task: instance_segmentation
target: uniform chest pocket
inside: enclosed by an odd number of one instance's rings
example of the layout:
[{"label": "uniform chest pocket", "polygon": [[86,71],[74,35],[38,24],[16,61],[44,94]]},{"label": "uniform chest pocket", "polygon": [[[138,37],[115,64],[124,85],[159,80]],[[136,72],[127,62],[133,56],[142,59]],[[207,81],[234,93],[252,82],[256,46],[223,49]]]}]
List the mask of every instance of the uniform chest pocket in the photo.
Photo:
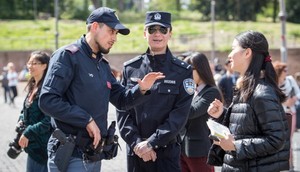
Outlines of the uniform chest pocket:
[{"label": "uniform chest pocket", "polygon": [[159,84],[158,93],[163,94],[168,94],[175,95],[179,94],[179,88],[175,85],[165,84],[161,84],[160,86]]}]

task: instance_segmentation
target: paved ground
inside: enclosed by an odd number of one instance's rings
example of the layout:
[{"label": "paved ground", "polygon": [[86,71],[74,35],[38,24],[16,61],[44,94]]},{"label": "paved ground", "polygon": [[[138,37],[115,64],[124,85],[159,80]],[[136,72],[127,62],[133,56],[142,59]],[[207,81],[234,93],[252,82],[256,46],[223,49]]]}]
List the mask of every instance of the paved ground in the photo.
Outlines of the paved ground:
[{"label": "paved ground", "polygon": [[[0,122],[1,120],[0,131],[0,172],[21,172],[25,171],[26,160],[27,154],[23,152],[15,159],[10,159],[7,155],[7,150],[9,149],[8,145],[10,141],[14,138],[16,134],[14,130],[15,129],[15,125],[17,121],[24,98],[24,93],[23,91],[24,87],[24,83],[21,83],[18,90],[20,94],[16,99],[16,107],[12,107],[4,103],[2,89],[0,95]],[[102,172],[126,172],[126,149],[125,144],[121,138],[120,143],[122,150],[119,150],[119,154],[115,159],[107,161],[103,161],[102,166]],[[295,170],[300,171],[300,147],[299,143],[300,139],[300,132],[296,132],[293,143],[294,147],[294,158]],[[113,106],[110,106],[109,117],[109,122],[115,119],[115,110]],[[220,169],[216,167],[216,172],[220,171]]]}]

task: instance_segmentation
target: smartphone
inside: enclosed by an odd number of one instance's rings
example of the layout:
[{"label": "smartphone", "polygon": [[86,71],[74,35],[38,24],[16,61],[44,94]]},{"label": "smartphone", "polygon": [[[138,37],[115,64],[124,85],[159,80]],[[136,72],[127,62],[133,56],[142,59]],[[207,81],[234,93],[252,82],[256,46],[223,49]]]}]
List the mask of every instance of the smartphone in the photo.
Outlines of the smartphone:
[{"label": "smartphone", "polygon": [[211,135],[210,133],[209,137],[210,139],[216,141],[220,141],[218,137],[214,135]]}]

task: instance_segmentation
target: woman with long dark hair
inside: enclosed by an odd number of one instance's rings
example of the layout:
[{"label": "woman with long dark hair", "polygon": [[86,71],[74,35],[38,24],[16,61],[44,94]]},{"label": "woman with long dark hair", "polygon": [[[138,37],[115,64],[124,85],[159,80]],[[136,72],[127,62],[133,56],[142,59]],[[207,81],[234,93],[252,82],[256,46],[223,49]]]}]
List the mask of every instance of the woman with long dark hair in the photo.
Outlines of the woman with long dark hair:
[{"label": "woman with long dark hair", "polygon": [[216,99],[221,99],[222,97],[221,93],[217,87],[207,58],[204,54],[200,53],[194,53],[183,60],[191,65],[193,69],[193,78],[196,85],[196,89],[194,97],[190,107],[189,116],[187,123],[181,133],[183,139],[182,143],[181,164],[182,172],[195,172],[199,171],[206,172],[214,172],[214,167],[210,165],[206,164],[207,160],[208,151],[211,146],[212,142],[209,138],[210,132],[206,123],[209,117],[207,110],[210,104]]},{"label": "woman with long dark hair", "polygon": [[47,172],[47,143],[51,133],[50,117],[44,114],[39,108],[38,103],[39,95],[48,66],[50,58],[48,54],[44,52],[39,51],[35,51],[31,53],[31,54],[29,59],[27,63],[28,71],[29,69],[30,78],[26,87],[28,93],[26,97],[21,115],[20,114],[19,125],[24,125],[26,128],[23,133],[19,140],[19,144],[28,154],[26,171],[29,172],[36,171],[43,172]]},{"label": "woman with long dark hair", "polygon": [[[284,94],[277,85],[277,77],[272,64],[268,48],[268,42],[263,34],[255,31],[247,31],[237,35],[234,40],[232,46],[232,50],[228,57],[231,64],[231,68],[240,74],[239,78],[236,85],[233,102],[228,109],[224,108],[222,103],[217,99],[209,106],[208,113],[214,118],[228,127],[231,133],[227,135],[223,138],[219,138],[219,141],[214,141],[214,145],[210,151],[208,163],[214,165],[222,165],[222,171],[257,171],[272,172],[285,170],[289,170],[289,151],[290,145],[288,125],[284,110],[281,104],[286,98]],[[217,151],[218,147],[223,150]]]}]

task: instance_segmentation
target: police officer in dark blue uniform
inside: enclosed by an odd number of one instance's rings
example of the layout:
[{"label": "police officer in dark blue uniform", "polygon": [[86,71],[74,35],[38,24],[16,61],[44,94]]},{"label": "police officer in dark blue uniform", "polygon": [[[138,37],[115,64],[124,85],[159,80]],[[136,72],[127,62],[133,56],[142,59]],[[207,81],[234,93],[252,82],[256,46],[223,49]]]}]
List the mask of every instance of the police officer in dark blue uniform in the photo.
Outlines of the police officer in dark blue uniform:
[{"label": "police officer in dark blue uniform", "polygon": [[[104,58],[102,54],[107,54],[115,42],[117,38],[118,33],[125,35],[129,34],[129,29],[122,25],[116,15],[114,10],[105,7],[101,7],[93,11],[87,19],[87,34],[82,36],[77,42],[59,49],[53,53],[45,80],[41,92],[39,105],[44,112],[54,118],[56,126],[67,136],[71,136],[75,141],[76,145],[68,164],[67,171],[100,171],[102,162],[98,159],[95,161],[87,158],[86,153],[87,148],[91,145],[96,148],[101,138],[107,135],[107,115],[109,102],[122,109],[128,109],[132,108],[134,104],[143,102],[147,96],[143,96],[156,80],[165,77],[160,73],[152,73],[143,79],[138,81],[138,85],[127,91],[116,80],[112,74],[108,61]],[[60,170],[58,165],[65,157],[56,158],[56,154],[60,146],[64,143],[52,135],[48,143],[48,153],[49,157],[48,166],[49,171],[56,171]]]},{"label": "police officer in dark blue uniform", "polygon": [[171,14],[167,12],[154,11],[147,12],[144,30],[144,36],[147,40],[148,46],[147,52],[124,63],[123,78],[121,83],[128,88],[132,88],[137,84],[136,80],[143,77],[150,72],[162,72],[166,77],[162,80],[156,82],[151,89],[151,95],[146,97],[150,100],[128,111],[121,110],[117,110],[117,117],[121,136],[127,144],[128,152],[127,158],[128,168],[128,172],[180,172],[180,157],[179,132],[185,124],[187,120],[190,107],[194,92],[194,82],[192,78],[192,70],[191,66],[173,56],[168,46],[168,42],[171,37],[172,32],[171,19]]}]

